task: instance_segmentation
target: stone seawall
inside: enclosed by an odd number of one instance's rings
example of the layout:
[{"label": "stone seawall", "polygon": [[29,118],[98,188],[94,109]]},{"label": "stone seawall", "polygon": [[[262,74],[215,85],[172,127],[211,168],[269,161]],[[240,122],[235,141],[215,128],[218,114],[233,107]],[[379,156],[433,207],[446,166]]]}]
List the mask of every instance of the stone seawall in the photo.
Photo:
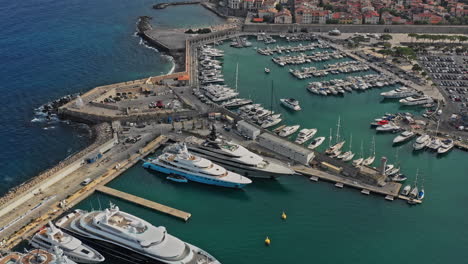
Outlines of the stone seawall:
[{"label": "stone seawall", "polygon": [[435,34],[439,33],[450,34],[468,34],[468,26],[423,25],[364,25],[318,24],[253,24],[249,23],[243,25],[243,32],[271,32],[276,33],[299,32],[305,28],[308,32],[327,32],[334,29],[338,29],[343,33],[430,33]]},{"label": "stone seawall", "polygon": [[20,185],[9,190],[7,194],[0,198],[0,206],[2,206],[13,199],[23,195],[30,194],[34,194],[35,189],[37,193],[37,190],[36,186],[50,178],[61,171],[65,170],[68,171],[70,167],[75,168],[75,163],[79,163],[85,156],[89,154],[99,146],[105,142],[110,139],[109,134],[104,131],[110,126],[107,124],[102,124],[93,128],[95,136],[94,141],[91,145],[81,151],[70,157],[62,161],[58,164],[52,168],[45,171],[41,173],[37,176],[25,182]]}]

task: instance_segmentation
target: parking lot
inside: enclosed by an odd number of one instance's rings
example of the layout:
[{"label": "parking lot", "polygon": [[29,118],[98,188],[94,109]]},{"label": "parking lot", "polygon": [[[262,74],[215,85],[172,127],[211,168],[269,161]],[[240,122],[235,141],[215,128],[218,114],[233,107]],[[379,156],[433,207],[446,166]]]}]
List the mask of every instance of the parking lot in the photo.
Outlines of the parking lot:
[{"label": "parking lot", "polygon": [[452,102],[456,106],[454,110],[459,110],[456,112],[460,112],[463,110],[468,110],[468,56],[442,55],[432,55],[430,56],[420,56],[419,59],[420,64],[431,77],[433,81],[439,88],[441,92],[448,101]]}]

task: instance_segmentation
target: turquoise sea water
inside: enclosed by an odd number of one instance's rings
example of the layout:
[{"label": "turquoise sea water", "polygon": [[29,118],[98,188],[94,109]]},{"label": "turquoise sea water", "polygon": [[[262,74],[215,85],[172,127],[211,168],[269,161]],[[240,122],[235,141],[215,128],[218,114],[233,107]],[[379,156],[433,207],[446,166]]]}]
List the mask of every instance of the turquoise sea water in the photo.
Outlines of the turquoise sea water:
[{"label": "turquoise sea water", "polygon": [[[388,202],[378,195],[363,196],[357,190],[339,189],[328,183],[312,183],[304,177],[284,177],[274,181],[255,180],[253,184],[240,191],[195,184],[179,184],[167,182],[164,176],[144,170],[139,164],[114,181],[109,186],[192,213],[192,218],[188,223],[103,195],[94,195],[77,206],[83,209],[97,208],[112,200],[124,210],[144,218],[154,224],[166,226],[171,233],[208,251],[224,263],[248,264],[253,263],[398,263],[421,262],[429,263],[466,262],[468,238],[465,203],[468,198],[465,188],[468,184],[467,174],[466,153],[456,150],[441,158],[427,152],[412,154],[409,143],[399,150],[400,161],[404,172],[412,179],[418,167],[425,179],[426,199],[422,205],[411,207],[400,201]],[[154,24],[165,26],[215,23],[219,20],[197,6],[169,8],[160,12],[149,8],[158,1],[85,1],[27,0],[0,3],[0,32],[4,37],[0,39],[1,59],[1,89],[3,97],[0,136],[0,193],[31,176],[84,146],[89,140],[77,129],[57,124],[55,129],[44,129],[45,124],[31,123],[33,108],[62,95],[79,91],[85,91],[93,86],[134,79],[169,71],[172,64],[157,53],[140,45],[139,39],[133,37],[136,19],[140,15],[152,15]],[[239,63],[239,89],[242,95],[268,106],[270,101],[270,80],[275,79],[275,111],[282,111],[289,124],[301,124],[305,127],[317,127],[320,135],[327,136],[329,127],[334,128],[339,115],[342,120],[342,135],[346,137],[353,133],[353,149],[357,151],[362,140],[366,153],[375,132],[367,127],[370,121],[386,112],[410,111],[393,102],[381,102],[379,93],[385,89],[348,94],[344,97],[320,97],[305,90],[306,81],[296,81],[282,68],[274,66],[269,58],[258,55],[251,49],[235,49],[224,46],[226,50],[225,71],[227,82],[233,86],[235,64]],[[393,135],[376,135],[377,156],[385,155],[394,163],[395,149],[390,146]],[[298,113],[288,113],[279,106],[278,99],[288,95],[299,99],[304,110]],[[266,236],[270,236],[273,245],[265,247],[263,243]],[[289,218],[285,222],[279,218],[284,210]],[[263,71],[264,67],[272,68],[272,74],[266,75]],[[109,259],[105,264],[115,264],[120,262]]]},{"label": "turquoise sea water", "polygon": [[[123,209],[148,220],[157,225],[167,226],[169,232],[208,251],[224,263],[248,264],[253,263],[408,263],[412,262],[445,263],[449,260],[463,263],[467,256],[465,246],[468,242],[465,201],[468,197],[466,193],[468,166],[466,162],[467,153],[456,150],[441,158],[430,152],[412,153],[411,144],[404,144],[399,151],[399,160],[403,171],[412,182],[417,168],[425,180],[426,199],[422,205],[411,206],[401,201],[388,202],[381,196],[374,195],[364,196],[354,189],[337,189],[333,184],[324,182],[314,183],[302,176],[282,177],[276,180],[264,180],[254,179],[254,183],[239,191],[193,183],[179,184],[166,181],[164,175],[143,169],[140,164],[132,168],[108,185],[115,188],[192,213],[192,217],[188,223],[101,194],[93,196],[77,206],[85,209],[95,208],[112,200]],[[395,162],[395,149],[391,144],[394,134],[377,134],[368,127],[371,120],[387,112],[420,112],[414,108],[403,108],[396,102],[382,100],[379,93],[392,88],[376,89],[358,93],[354,92],[343,97],[322,97],[309,93],[305,88],[307,83],[314,79],[298,81],[287,72],[288,67],[282,68],[273,64],[270,58],[258,55],[253,49],[233,49],[227,43],[220,47],[225,50],[224,71],[227,83],[234,87],[235,67],[239,63],[239,91],[243,97],[250,97],[266,106],[270,104],[271,80],[274,80],[275,103],[273,108],[282,113],[286,120],[284,124],[300,124],[304,127],[315,127],[319,129],[319,135],[328,136],[330,127],[335,128],[339,115],[342,121],[342,135],[347,138],[353,133],[353,151],[359,151],[360,142],[364,141],[364,153],[368,156],[370,143],[375,135],[377,157],[386,155],[391,162]],[[279,98],[294,97],[300,100],[303,111],[291,113],[279,105]],[[272,243],[270,247],[266,247],[263,242],[266,236],[270,236]],[[288,220],[281,220],[281,214],[285,210]],[[272,70],[269,75],[264,73],[265,66]]]}]

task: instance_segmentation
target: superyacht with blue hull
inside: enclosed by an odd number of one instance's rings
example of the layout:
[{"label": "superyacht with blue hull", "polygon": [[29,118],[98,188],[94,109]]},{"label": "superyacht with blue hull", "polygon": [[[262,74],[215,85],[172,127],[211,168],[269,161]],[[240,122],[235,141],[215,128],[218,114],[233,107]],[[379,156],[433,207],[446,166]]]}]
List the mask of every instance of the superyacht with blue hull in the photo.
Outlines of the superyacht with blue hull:
[{"label": "superyacht with blue hull", "polygon": [[153,263],[176,264],[219,264],[221,263],[208,253],[197,247],[181,240],[169,234],[166,229],[162,226],[157,227],[142,219],[128,213],[120,211],[118,207],[112,204],[106,210],[97,210],[89,212],[78,209],[64,216],[56,222],[56,226],[82,239],[99,246],[104,249],[107,253],[132,263],[144,264]]},{"label": "superyacht with blue hull", "polygon": [[211,185],[234,188],[242,188],[248,184],[253,183],[250,179],[242,176],[239,174],[229,171],[207,159],[194,155],[188,151],[186,144],[185,143],[171,145],[171,151],[167,151],[156,158],[150,159],[143,164],[143,167],[167,174],[173,174],[181,176],[188,180]]}]

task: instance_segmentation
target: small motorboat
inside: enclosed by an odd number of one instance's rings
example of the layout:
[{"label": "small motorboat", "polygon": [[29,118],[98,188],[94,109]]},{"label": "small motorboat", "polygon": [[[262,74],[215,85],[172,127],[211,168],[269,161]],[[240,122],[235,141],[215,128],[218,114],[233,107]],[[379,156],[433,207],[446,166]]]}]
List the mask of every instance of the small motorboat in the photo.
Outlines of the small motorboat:
[{"label": "small motorboat", "polygon": [[408,186],[405,186],[401,192],[401,194],[407,196],[411,190],[411,186],[410,185],[406,185]]},{"label": "small motorboat", "polygon": [[268,74],[269,72],[270,74],[270,69],[268,68],[263,69],[266,71],[264,72]]},{"label": "small motorboat", "polygon": [[400,173],[391,178],[392,181],[397,182],[402,182],[407,180],[407,177],[404,175]]},{"label": "small motorboat", "polygon": [[309,144],[308,148],[310,149],[314,149],[321,145],[324,142],[325,138],[326,137],[318,137],[316,138]]},{"label": "small motorboat", "polygon": [[186,183],[189,181],[186,178],[178,175],[169,175],[171,176],[167,176],[166,179],[169,180],[176,182],[182,183]]}]

